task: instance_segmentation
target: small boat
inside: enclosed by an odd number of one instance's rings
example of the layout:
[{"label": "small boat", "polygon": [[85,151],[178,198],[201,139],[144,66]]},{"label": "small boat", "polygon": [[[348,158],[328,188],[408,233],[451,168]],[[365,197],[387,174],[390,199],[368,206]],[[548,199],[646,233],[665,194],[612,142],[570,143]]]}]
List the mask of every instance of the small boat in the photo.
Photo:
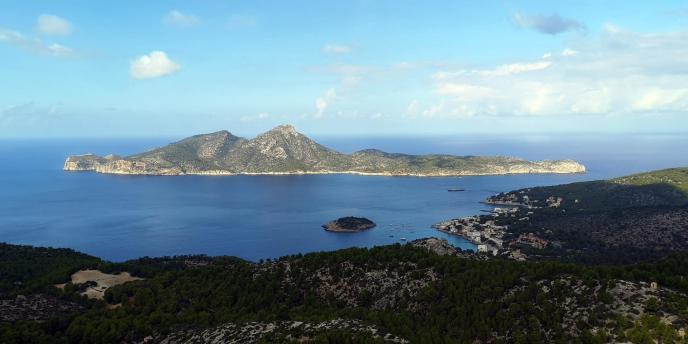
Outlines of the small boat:
[{"label": "small boat", "polygon": [[448,189],[448,192],[460,192],[465,191],[465,189]]},{"label": "small boat", "polygon": [[401,237],[400,239],[401,241],[405,241],[408,240],[404,237]]}]

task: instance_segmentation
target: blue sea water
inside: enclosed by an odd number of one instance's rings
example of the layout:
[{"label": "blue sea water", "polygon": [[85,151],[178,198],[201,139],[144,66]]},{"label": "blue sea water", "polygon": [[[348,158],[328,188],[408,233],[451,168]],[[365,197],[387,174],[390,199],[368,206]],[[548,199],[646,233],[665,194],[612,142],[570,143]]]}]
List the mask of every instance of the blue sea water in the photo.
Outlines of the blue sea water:
[{"label": "blue sea water", "polygon": [[[487,137],[459,135],[453,137],[322,137],[317,140],[330,147],[347,152],[365,148],[377,148],[393,152],[416,153],[442,153],[462,155],[505,155],[533,159],[573,158],[588,166],[589,173],[569,175],[530,175],[430,178],[335,175],[281,176],[174,176],[170,177],[105,175],[86,172],[64,172],[61,168],[66,155],[86,152],[130,154],[165,144],[174,139],[0,140],[0,242],[71,248],[110,260],[119,261],[140,257],[187,254],[231,255],[253,260],[303,252],[332,250],[346,247],[382,245],[429,236],[446,237],[457,247],[472,248],[470,243],[434,230],[429,226],[441,220],[478,213],[489,208],[478,202],[491,194],[529,186],[548,185],[606,178],[666,167],[688,166],[688,137],[680,135],[624,135],[602,136],[588,135],[558,136]],[[328,233],[320,227],[329,220],[348,215],[369,217],[379,225],[374,229],[359,233]],[[466,192],[446,192],[450,188],[463,188]]]}]

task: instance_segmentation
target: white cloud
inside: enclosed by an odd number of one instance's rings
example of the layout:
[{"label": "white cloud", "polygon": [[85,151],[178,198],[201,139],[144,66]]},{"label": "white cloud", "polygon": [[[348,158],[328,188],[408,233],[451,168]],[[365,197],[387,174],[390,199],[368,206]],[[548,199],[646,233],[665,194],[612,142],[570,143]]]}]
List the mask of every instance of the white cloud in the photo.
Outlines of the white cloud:
[{"label": "white cloud", "polygon": [[37,39],[28,37],[16,31],[8,29],[0,28],[0,43],[6,43],[35,54],[52,56],[57,57],[67,57],[75,55],[73,49],[55,43],[48,45]]},{"label": "white cloud", "polygon": [[263,120],[267,119],[271,117],[269,113],[267,112],[261,112],[254,116],[244,116],[240,118],[240,121],[245,122],[249,122],[259,120]]},{"label": "white cloud", "polygon": [[47,14],[43,14],[38,17],[36,27],[37,31],[43,34],[48,35],[54,35],[63,36],[70,35],[73,30],[71,23],[65,19],[54,15]]},{"label": "white cloud", "polygon": [[568,48],[564,49],[561,54],[563,55],[561,56],[573,56],[579,53],[578,52],[578,51]]},{"label": "white cloud", "polygon": [[528,63],[516,63],[501,65],[493,69],[477,69],[469,70],[443,71],[437,72],[432,76],[436,80],[445,80],[463,76],[471,76],[496,77],[542,70],[552,66],[552,61],[545,60],[547,61],[539,61]]},{"label": "white cloud", "polygon": [[345,54],[349,53],[353,50],[350,46],[338,44],[326,44],[322,49],[323,53],[334,54]]},{"label": "white cloud", "polygon": [[164,22],[168,24],[177,26],[182,27],[191,27],[196,25],[200,23],[200,19],[196,16],[184,13],[176,9],[169,12],[163,19]]},{"label": "white cloud", "polygon": [[428,118],[432,118],[443,112],[444,112],[444,107],[445,107],[444,103],[441,103],[434,105],[427,109],[423,111],[423,117]]},{"label": "white cloud", "polygon": [[326,110],[337,97],[335,88],[331,88],[322,96],[317,98],[315,102],[316,111],[315,118],[322,118],[324,115]]},{"label": "white cloud", "polygon": [[46,48],[54,55],[57,56],[67,56],[73,54],[73,50],[71,48],[65,47],[59,44],[55,43],[54,43]]},{"label": "white cloud", "polygon": [[444,104],[444,108],[436,107],[428,112],[429,117],[489,115],[553,116],[580,115],[617,115],[654,112],[688,113],[688,53],[688,32],[655,33],[649,34],[631,32],[608,24],[600,37],[581,41],[575,48],[567,48],[559,55],[554,55],[531,62],[506,64],[491,69],[469,70],[442,70],[433,75],[433,91],[437,98],[436,102]]},{"label": "white cloud", "polygon": [[407,114],[412,117],[416,115],[419,112],[420,108],[420,104],[417,99],[416,101],[414,98],[413,102],[412,100],[407,107]]},{"label": "white cloud", "polygon": [[684,109],[684,111],[688,111],[688,87],[683,88],[671,89],[662,89],[658,88],[650,89],[643,93],[641,97],[637,101],[632,104],[632,107],[637,110],[647,110],[651,111],[657,109],[676,107]]},{"label": "white cloud", "polygon": [[358,87],[362,80],[366,77],[368,77],[375,73],[374,69],[368,66],[345,64],[333,64],[327,66],[314,68],[311,70],[319,73],[332,74],[337,76],[340,79],[342,87],[350,89]]},{"label": "white cloud", "polygon": [[352,88],[352,87],[356,87],[362,80],[362,76],[358,75],[348,75],[342,77],[342,83],[344,86]]},{"label": "white cloud", "polygon": [[476,85],[466,84],[455,82],[445,82],[438,85],[436,89],[436,93],[442,95],[452,95],[464,100],[472,100],[487,99],[494,96],[494,91],[490,88]]},{"label": "white cloud", "polygon": [[623,30],[619,27],[613,24],[609,23],[605,23],[603,27],[603,29],[606,33],[610,34],[614,34],[621,33]]},{"label": "white cloud", "polygon": [[179,70],[181,66],[169,59],[165,52],[161,51],[152,51],[150,54],[141,56],[131,62],[130,69],[130,76],[136,79],[148,79],[161,77],[175,72]]},{"label": "white cloud", "polygon": [[553,62],[547,61],[537,61],[539,62],[525,63],[520,63],[508,64],[500,66],[493,70],[482,71],[481,73],[485,76],[504,76],[521,73],[542,70],[547,68],[551,66]]}]

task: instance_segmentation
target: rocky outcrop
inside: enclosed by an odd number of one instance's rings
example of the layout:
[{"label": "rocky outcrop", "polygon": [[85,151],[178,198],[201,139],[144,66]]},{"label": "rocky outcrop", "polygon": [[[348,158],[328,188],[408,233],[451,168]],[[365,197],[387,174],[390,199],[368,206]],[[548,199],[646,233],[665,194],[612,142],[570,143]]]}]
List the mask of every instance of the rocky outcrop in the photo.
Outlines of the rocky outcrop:
[{"label": "rocky outcrop", "polygon": [[239,343],[244,344],[274,342],[269,339],[282,339],[289,342],[309,342],[319,335],[332,331],[345,331],[366,336],[372,340],[390,343],[408,343],[409,341],[385,332],[373,325],[367,325],[358,320],[336,319],[320,322],[283,321],[273,322],[253,322],[241,324],[230,323],[221,326],[204,329],[187,329],[163,335],[148,336],[142,343],[157,343],[170,344],[193,343],[199,344],[210,343]]},{"label": "rocky outcrop", "polygon": [[20,320],[28,320],[41,322],[57,316],[74,313],[81,311],[85,308],[77,303],[61,299],[51,295],[41,294],[35,294],[33,295],[18,295],[13,298],[0,299],[0,322],[12,322]]},{"label": "rocky outcrop", "polygon": [[370,149],[348,154],[338,152],[321,145],[298,132],[291,125],[281,125],[250,140],[235,136],[226,131],[194,136],[150,151],[124,158],[112,155],[102,157],[92,154],[69,156],[64,165],[64,171],[91,171],[114,174],[167,175],[195,174],[200,175],[261,174],[318,174],[341,173],[371,175],[439,176],[489,175],[539,173],[585,173],[584,166],[572,160],[540,161],[528,161],[516,158],[439,155],[418,155],[396,154]]},{"label": "rocky outcrop", "polygon": [[106,159],[93,154],[85,154],[83,155],[77,155],[68,157],[65,162],[63,169],[67,171],[95,171],[97,167],[107,163]]},{"label": "rocky outcrop", "polygon": [[180,167],[161,167],[154,165],[150,165],[143,161],[123,159],[122,158],[110,160],[92,155],[84,155],[80,156],[71,156],[66,159],[64,166],[64,170],[69,171],[94,171],[99,173],[112,174],[147,175],[181,175],[186,173]]},{"label": "rocky outcrop", "polygon": [[336,220],[329,222],[322,226],[325,230],[333,232],[358,232],[370,229],[376,226],[374,222],[366,218],[354,217],[343,217]]},{"label": "rocky outcrop", "polygon": [[433,252],[438,255],[457,255],[460,251],[455,248],[454,246],[450,245],[446,239],[430,238],[425,238],[412,241],[411,244],[415,247],[423,248],[429,251]]},{"label": "rocky outcrop", "polygon": [[413,240],[409,244],[415,247],[420,248],[441,256],[454,256],[476,260],[487,260],[491,257],[484,255],[480,255],[468,250],[465,251],[455,247],[449,243],[447,239],[442,239],[434,237],[427,238],[424,238]]}]

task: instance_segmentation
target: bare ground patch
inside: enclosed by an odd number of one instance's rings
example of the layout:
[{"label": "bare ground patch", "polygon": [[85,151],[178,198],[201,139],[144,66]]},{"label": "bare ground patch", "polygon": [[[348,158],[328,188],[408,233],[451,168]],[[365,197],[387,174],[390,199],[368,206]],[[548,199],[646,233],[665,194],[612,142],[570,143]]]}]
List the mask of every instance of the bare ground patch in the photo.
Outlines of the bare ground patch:
[{"label": "bare ground patch", "polygon": [[[130,272],[121,272],[117,274],[110,274],[104,273],[98,270],[81,270],[71,275],[71,284],[78,285],[87,283],[94,284],[88,286],[82,294],[91,299],[103,299],[106,290],[114,286],[137,280],[142,280],[142,278],[131,276]],[[66,284],[57,284],[56,287],[63,289]]]}]

